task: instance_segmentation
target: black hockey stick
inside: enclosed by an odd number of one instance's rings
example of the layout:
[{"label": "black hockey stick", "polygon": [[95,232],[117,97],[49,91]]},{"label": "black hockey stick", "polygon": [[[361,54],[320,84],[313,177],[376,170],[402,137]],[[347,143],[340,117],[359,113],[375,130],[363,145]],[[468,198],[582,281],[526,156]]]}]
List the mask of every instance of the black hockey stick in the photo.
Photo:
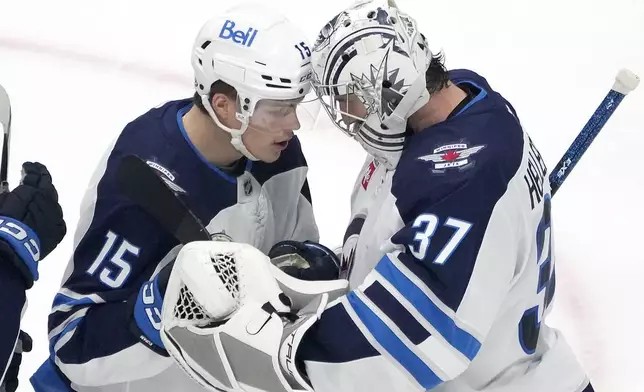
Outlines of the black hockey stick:
[{"label": "black hockey stick", "polygon": [[3,142],[2,155],[0,165],[0,193],[9,192],[8,177],[9,147],[10,142],[11,120],[11,106],[8,94],[4,88],[0,84],[0,126],[2,126],[3,134]]},{"label": "black hockey stick", "polygon": [[140,206],[157,221],[166,230],[170,233],[179,241],[184,244],[195,241],[212,239],[202,223],[157,174],[155,170],[139,157],[132,155],[128,155],[122,159],[117,170],[117,178],[122,190],[126,195]]}]

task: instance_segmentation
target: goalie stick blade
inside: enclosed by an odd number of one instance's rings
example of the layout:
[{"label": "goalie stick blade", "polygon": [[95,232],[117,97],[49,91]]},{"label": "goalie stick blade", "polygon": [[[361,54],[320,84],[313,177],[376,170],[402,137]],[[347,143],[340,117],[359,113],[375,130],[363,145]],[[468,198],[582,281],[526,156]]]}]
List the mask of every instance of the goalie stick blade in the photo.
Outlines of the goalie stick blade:
[{"label": "goalie stick blade", "polygon": [[8,175],[9,147],[10,140],[11,120],[11,103],[8,94],[4,88],[0,84],[0,125],[2,126],[3,136],[3,140],[2,155],[0,165],[0,193],[8,192],[9,185],[7,181]]},{"label": "goalie stick blade", "polygon": [[148,213],[166,230],[183,244],[194,241],[207,240],[211,239],[207,230],[190,210],[164,182],[152,167],[135,155],[128,155],[122,159],[117,170],[117,179],[124,193]]}]

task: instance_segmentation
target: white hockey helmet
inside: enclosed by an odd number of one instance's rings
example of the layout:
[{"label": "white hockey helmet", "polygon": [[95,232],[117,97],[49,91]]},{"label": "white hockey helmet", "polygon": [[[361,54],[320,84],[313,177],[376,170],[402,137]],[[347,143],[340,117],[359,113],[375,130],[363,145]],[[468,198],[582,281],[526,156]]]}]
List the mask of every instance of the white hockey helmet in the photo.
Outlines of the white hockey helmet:
[{"label": "white hockey helmet", "polygon": [[407,119],[430,99],[426,86],[426,73],[432,56],[424,36],[418,31],[416,21],[398,9],[393,0],[358,0],[350,7],[337,15],[321,30],[313,50],[314,89],[333,122],[343,131],[360,142],[365,150],[389,168],[394,168],[400,159],[407,134]]},{"label": "white hockey helmet", "polygon": [[[231,144],[245,156],[252,160],[256,160],[243,144],[241,136],[245,132],[260,101],[277,101],[302,100],[310,90],[310,81],[312,74],[310,58],[311,50],[304,33],[284,16],[273,9],[262,5],[249,3],[230,8],[222,14],[206,22],[199,32],[193,46],[192,55],[196,91],[201,97],[204,107],[218,126],[232,135]],[[209,95],[212,84],[220,80],[235,88],[238,100],[236,117],[242,124],[240,129],[232,129],[223,125],[212,109]]]}]

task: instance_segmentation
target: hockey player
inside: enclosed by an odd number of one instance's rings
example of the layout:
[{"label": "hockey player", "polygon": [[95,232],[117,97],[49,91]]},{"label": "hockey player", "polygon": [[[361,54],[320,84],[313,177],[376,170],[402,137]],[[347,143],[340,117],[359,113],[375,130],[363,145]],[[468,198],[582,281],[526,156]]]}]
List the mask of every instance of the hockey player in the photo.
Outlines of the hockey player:
[{"label": "hockey player", "polygon": [[307,178],[307,164],[294,131],[303,128],[302,101],[311,89],[311,50],[303,33],[282,15],[267,7],[242,5],[232,8],[207,22],[196,36],[192,53],[196,92],[193,98],[173,101],[151,110],[128,124],[100,162],[81,206],[82,216],[77,226],[73,253],[49,318],[50,357],[30,380],[36,391],[203,391],[200,386],[182,373],[168,356],[159,336],[160,314],[169,270],[180,244],[140,207],[125,196],[116,177],[119,162],[126,156],[136,155],[148,163],[207,227],[211,235],[251,244],[266,253],[277,243],[285,240],[317,242],[319,235],[313,214]]},{"label": "hockey player", "polygon": [[[469,70],[446,71],[440,57],[429,52],[425,37],[418,32],[416,22],[389,2],[361,1],[335,17],[321,32],[314,49],[315,88],[337,126],[360,143],[370,155],[352,195],[353,219],[345,235],[344,258],[351,291],[334,299],[315,281],[318,298],[302,308],[303,299],[312,293],[297,289],[271,269],[267,258],[243,245],[196,242],[184,247],[177,258],[167,295],[184,286],[217,326],[208,333],[213,344],[192,329],[174,307],[164,308],[162,339],[175,345],[171,355],[196,379],[224,390],[234,385],[246,390],[371,391],[402,391],[589,392],[594,390],[561,333],[544,324],[554,296],[555,274],[552,241],[550,188],[545,161],[520,123],[514,109],[483,77]],[[195,271],[214,268],[200,261],[233,254],[240,292],[224,287],[218,278],[198,282]],[[262,369],[261,379],[244,368]],[[298,310],[296,318],[283,312]],[[283,299],[287,292],[292,304]]]},{"label": "hockey player", "polygon": [[23,313],[27,306],[25,291],[33,286],[38,277],[38,263],[54,250],[66,235],[66,228],[61,207],[58,202],[58,194],[52,182],[51,176],[46,167],[38,162],[25,162],[22,167],[23,178],[19,186],[10,192],[0,193],[0,299],[0,312],[2,319],[0,334],[0,392],[14,392],[18,386],[18,372],[22,354],[31,350],[31,337],[20,329],[20,321]]}]

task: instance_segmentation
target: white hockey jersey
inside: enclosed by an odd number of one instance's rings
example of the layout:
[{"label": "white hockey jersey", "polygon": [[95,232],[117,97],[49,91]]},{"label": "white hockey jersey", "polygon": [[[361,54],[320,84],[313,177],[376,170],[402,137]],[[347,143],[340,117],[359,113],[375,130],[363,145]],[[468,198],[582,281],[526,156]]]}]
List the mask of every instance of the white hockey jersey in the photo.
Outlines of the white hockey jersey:
[{"label": "white hockey jersey", "polygon": [[352,195],[352,221],[345,236],[344,257],[352,291],[328,307],[301,345],[296,357],[303,362],[316,392],[367,391],[371,392],[408,391],[571,392],[592,391],[585,374],[561,334],[543,323],[553,298],[555,283],[548,172],[541,155],[521,126],[512,107],[479,76],[470,71],[452,71],[451,80],[472,92],[472,99],[444,121],[408,138],[406,149],[395,172],[368,159]]}]

